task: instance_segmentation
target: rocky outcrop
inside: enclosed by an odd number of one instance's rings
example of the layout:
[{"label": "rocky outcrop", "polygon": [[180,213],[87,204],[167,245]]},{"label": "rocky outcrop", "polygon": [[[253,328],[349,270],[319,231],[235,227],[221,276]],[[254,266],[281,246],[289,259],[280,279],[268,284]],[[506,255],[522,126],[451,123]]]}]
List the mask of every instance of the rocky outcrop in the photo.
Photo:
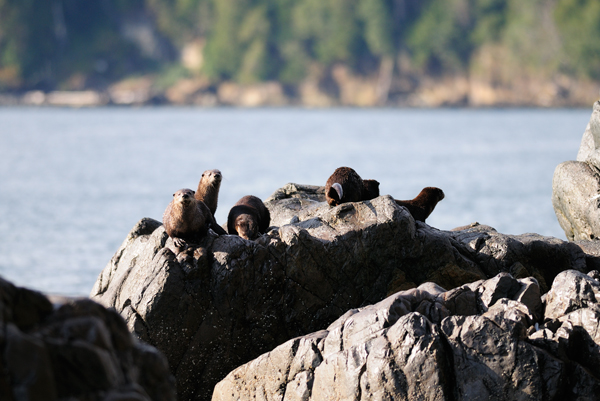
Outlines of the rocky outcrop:
[{"label": "rocky outcrop", "polygon": [[503,272],[492,279],[469,284],[447,291],[432,283],[426,283],[415,289],[399,292],[374,305],[349,311],[324,330],[293,339],[233,371],[214,388],[213,401],[248,399],[285,400],[359,400],[378,399],[411,400],[595,400],[600,390],[600,334],[597,327],[600,314],[600,282],[580,272],[569,270],[558,275],[549,293],[542,299],[538,283],[532,278],[518,280]]},{"label": "rocky outcrop", "polygon": [[333,208],[321,201],[322,188],[289,184],[264,202],[271,212],[273,228],[254,242],[235,236],[209,234],[199,246],[178,254],[160,223],[151,219],[142,219],[134,228],[96,282],[90,297],[106,306],[113,307],[126,319],[128,327],[137,337],[155,346],[167,356],[171,370],[177,379],[178,397],[183,400],[209,400],[214,386],[232,370],[291,339],[327,327],[349,310],[376,303],[400,290],[407,290],[429,281],[446,288],[452,288],[507,272],[518,279],[535,278],[541,291],[546,292],[557,274],[564,270],[588,271],[597,257],[585,253],[580,246],[553,238],[531,234],[512,236],[500,234],[490,227],[478,225],[454,232],[441,231],[413,219],[406,209],[397,205],[390,196],[381,196],[370,201],[344,204]]},{"label": "rocky outcrop", "polygon": [[553,193],[552,200],[555,212],[559,222],[569,240],[592,240],[600,237],[600,100],[594,104],[592,115],[584,133],[576,161],[568,161],[561,164],[555,169],[553,180]]},{"label": "rocky outcrop", "polygon": [[55,297],[51,300],[37,292],[15,286],[0,277],[0,399],[8,401],[28,400],[33,401],[75,400],[88,401],[159,401],[176,399],[174,380],[169,372],[166,359],[153,347],[140,343],[133,337],[119,314],[87,299],[75,300]]}]

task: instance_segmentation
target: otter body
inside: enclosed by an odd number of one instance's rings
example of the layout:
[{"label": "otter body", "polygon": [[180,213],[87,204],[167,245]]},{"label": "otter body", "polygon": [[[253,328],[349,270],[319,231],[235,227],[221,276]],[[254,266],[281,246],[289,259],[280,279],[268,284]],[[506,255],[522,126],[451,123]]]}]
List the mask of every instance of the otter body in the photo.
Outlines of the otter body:
[{"label": "otter body", "polygon": [[222,175],[219,169],[205,170],[199,182],[197,190],[195,194],[195,199],[204,202],[209,209],[214,217],[217,209],[219,191],[222,179]]},{"label": "otter body", "polygon": [[415,220],[425,222],[426,219],[433,211],[438,202],[442,200],[445,196],[443,191],[439,188],[435,187],[426,187],[412,200],[395,200],[398,205],[406,207],[409,211]]},{"label": "otter body", "polygon": [[169,204],[163,214],[163,224],[167,233],[173,240],[177,247],[184,247],[186,242],[196,243],[206,234],[209,227],[219,234],[226,234],[224,230],[217,225],[208,207],[201,201],[196,200],[194,196],[194,191],[187,189],[181,189],[173,194],[173,199]]},{"label": "otter body", "polygon": [[238,235],[243,238],[248,240],[252,240],[256,238],[261,234],[266,232],[270,224],[270,213],[260,198],[252,195],[247,195],[240,199],[229,212],[227,226],[230,235]]},{"label": "otter body", "polygon": [[325,192],[327,203],[331,206],[336,206],[343,203],[350,202],[355,202],[373,199],[379,196],[379,182],[375,180],[363,180],[354,169],[347,167],[341,167],[336,169],[332,175],[327,180],[325,188]]}]

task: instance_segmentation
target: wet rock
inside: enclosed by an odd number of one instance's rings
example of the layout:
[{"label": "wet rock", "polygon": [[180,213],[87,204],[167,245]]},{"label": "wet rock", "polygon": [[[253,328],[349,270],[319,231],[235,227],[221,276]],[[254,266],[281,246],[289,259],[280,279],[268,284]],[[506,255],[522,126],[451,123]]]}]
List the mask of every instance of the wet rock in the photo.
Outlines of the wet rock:
[{"label": "wet rock", "polygon": [[173,377],[169,373],[166,359],[154,348],[139,343],[128,330],[125,322],[119,314],[87,299],[54,298],[54,304],[41,293],[17,287],[0,278],[0,371],[0,400],[41,400],[45,401],[74,399],[85,400],[141,400],[175,400],[176,396]]},{"label": "wet rock", "polygon": [[[530,319],[540,317],[541,301],[535,299],[535,292],[546,292],[557,273],[569,269],[588,271],[587,262],[596,260],[576,244],[532,234],[517,236],[503,235],[484,225],[451,232],[441,231],[422,222],[416,222],[405,208],[397,205],[392,196],[381,196],[369,201],[343,204],[333,208],[323,202],[321,187],[288,184],[265,201],[273,219],[270,231],[255,241],[248,241],[236,236],[207,236],[199,252],[192,250],[177,254],[160,223],[148,218],[140,221],[99,277],[90,296],[105,306],[115,308],[126,320],[129,328],[137,337],[155,346],[167,356],[172,373],[176,376],[179,398],[187,400],[207,400],[215,384],[235,368],[291,339],[326,327],[348,311],[378,302],[399,291],[413,289],[401,302],[406,310],[417,312],[436,325],[452,314],[472,315],[484,312],[503,297],[518,298],[526,304],[526,313]],[[513,277],[499,276],[497,284],[488,288],[463,285],[494,277],[503,271]],[[294,391],[301,396],[305,385],[299,382]],[[415,287],[428,282],[428,289]],[[307,381],[315,372],[306,372]],[[439,288],[455,289],[447,292]]]}]

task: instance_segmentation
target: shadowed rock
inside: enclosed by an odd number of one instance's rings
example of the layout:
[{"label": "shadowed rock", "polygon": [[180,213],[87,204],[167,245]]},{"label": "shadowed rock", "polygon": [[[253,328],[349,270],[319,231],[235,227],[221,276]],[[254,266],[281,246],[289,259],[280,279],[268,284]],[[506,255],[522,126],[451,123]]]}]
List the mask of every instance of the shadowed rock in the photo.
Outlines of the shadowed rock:
[{"label": "shadowed rock", "polygon": [[77,300],[57,297],[53,297],[54,305],[43,295],[37,292],[17,287],[0,278],[0,386],[0,399],[41,401],[67,400],[166,401],[176,399],[174,379],[169,373],[166,359],[153,347],[140,343],[131,335],[122,317],[114,311],[109,310],[96,303],[86,299]]}]

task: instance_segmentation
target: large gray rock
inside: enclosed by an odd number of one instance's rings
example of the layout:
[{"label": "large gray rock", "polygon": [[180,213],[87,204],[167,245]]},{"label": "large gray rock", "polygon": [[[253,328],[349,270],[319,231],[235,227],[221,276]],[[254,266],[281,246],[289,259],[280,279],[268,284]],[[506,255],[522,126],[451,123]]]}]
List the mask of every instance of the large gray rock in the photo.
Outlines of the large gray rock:
[{"label": "large gray rock", "polygon": [[54,298],[55,304],[40,293],[15,286],[0,278],[0,380],[0,399],[8,401],[28,400],[33,401],[73,400],[108,401],[167,401],[176,399],[174,378],[170,375],[165,357],[154,348],[138,342],[130,333],[122,317],[96,303],[86,299],[77,300],[62,298]]},{"label": "large gray rock", "polygon": [[[289,340],[326,327],[349,310],[381,301],[391,294],[431,281],[447,289],[493,277],[504,271],[517,278],[534,277],[542,292],[546,292],[557,273],[569,269],[588,272],[587,263],[598,259],[588,255],[578,245],[553,238],[531,234],[520,236],[502,235],[486,225],[453,232],[441,231],[413,219],[406,209],[397,205],[390,196],[382,196],[370,201],[344,204],[333,208],[321,201],[322,191],[319,187],[288,184],[265,202],[272,215],[272,229],[253,243],[235,236],[209,234],[200,246],[179,254],[174,253],[172,243],[159,222],[144,218],[134,228],[96,282],[90,297],[106,306],[115,308],[126,320],[130,330],[142,340],[155,346],[167,356],[171,370],[176,377],[179,398],[183,400],[209,400],[214,385],[235,368]],[[475,297],[473,290],[462,289],[450,293],[443,309],[437,302],[424,303],[422,308],[442,318],[454,311],[469,310],[462,297]],[[536,290],[519,285],[506,288],[510,296],[530,299]],[[533,303],[529,314],[537,316],[541,313],[539,304]],[[486,297],[482,308],[494,300]]]},{"label": "large gray rock", "polygon": [[[374,305],[349,311],[324,330],[293,339],[233,371],[214,388],[213,401],[249,399],[282,400],[471,400],[595,400],[600,389],[600,351],[596,320],[591,315],[586,322],[573,315],[578,308],[556,320],[548,320],[548,326],[543,325],[544,317],[533,314],[542,303],[537,282],[533,279],[516,280],[506,273],[492,279],[466,285],[448,292],[434,285],[425,284],[416,289],[400,292]],[[571,304],[598,308],[598,303],[592,303],[589,292],[566,289],[570,277],[578,277],[579,283],[595,281],[577,271],[570,271],[555,280],[551,291],[554,302],[565,302],[564,296],[575,297]]]},{"label": "large gray rock", "polygon": [[553,190],[552,201],[557,218],[566,235],[569,240],[592,240],[600,237],[600,100],[594,104],[592,115],[584,133],[576,161],[568,161],[561,164],[555,169],[553,180]]}]

